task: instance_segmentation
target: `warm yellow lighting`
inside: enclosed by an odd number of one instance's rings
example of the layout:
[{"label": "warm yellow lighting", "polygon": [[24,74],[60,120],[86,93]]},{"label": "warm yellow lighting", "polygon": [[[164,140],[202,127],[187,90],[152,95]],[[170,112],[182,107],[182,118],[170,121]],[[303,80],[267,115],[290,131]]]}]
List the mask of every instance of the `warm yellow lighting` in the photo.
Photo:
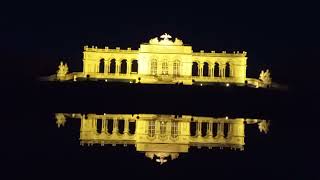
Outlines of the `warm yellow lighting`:
[{"label": "warm yellow lighting", "polygon": [[202,83],[199,85],[202,86]]},{"label": "warm yellow lighting", "polygon": [[[184,44],[183,41],[177,38],[172,39],[171,35],[165,33],[159,37],[151,38],[148,43],[140,43],[140,47],[137,51],[130,48],[121,49],[119,46],[115,49],[111,49],[107,47],[99,48],[96,46],[89,47],[85,45],[83,53],[83,72],[75,72],[69,73],[67,64],[61,62],[56,75],[47,77],[46,80],[60,80],[60,81],[76,79],[78,77],[86,77],[98,79],[105,79],[109,78],[114,80],[125,79],[135,79],[135,82],[145,83],[172,84],[183,81],[183,85],[191,85],[195,82],[225,83],[228,88],[229,83],[240,84],[246,84],[257,85],[260,87],[268,87],[271,83],[271,79],[269,70],[261,71],[259,78],[246,78],[247,56],[247,52],[243,52],[235,51],[231,53],[224,51],[220,53],[215,51],[205,52],[202,50],[199,52],[193,52],[192,46]],[[137,80],[141,77],[141,81]]]},{"label": "warm yellow lighting", "polygon": [[[90,114],[85,115],[81,114],[71,114],[57,113],[55,116],[58,127],[65,125],[68,118],[81,119],[80,132],[80,144],[90,146],[94,144],[100,144],[101,146],[108,145],[116,146],[118,144],[126,147],[128,144],[135,145],[136,151],[144,153],[147,158],[154,159],[161,164],[168,162],[168,158],[175,159],[179,157],[179,153],[187,153],[190,147],[196,147],[200,149],[203,147],[211,149],[214,148],[226,148],[243,150],[245,142],[245,126],[252,124],[258,124],[259,130],[265,133],[269,132],[269,121],[256,119],[251,119],[237,118],[229,119],[228,116],[220,118],[197,116],[183,115],[177,120],[175,115],[149,114]],[[119,125],[122,120],[124,126],[121,133],[119,129]],[[109,122],[113,124],[112,127],[108,126]],[[202,124],[207,124],[204,130]],[[98,126],[98,120],[101,126]]]},{"label": "warm yellow lighting", "polygon": [[229,87],[229,83],[226,83],[226,87]]}]

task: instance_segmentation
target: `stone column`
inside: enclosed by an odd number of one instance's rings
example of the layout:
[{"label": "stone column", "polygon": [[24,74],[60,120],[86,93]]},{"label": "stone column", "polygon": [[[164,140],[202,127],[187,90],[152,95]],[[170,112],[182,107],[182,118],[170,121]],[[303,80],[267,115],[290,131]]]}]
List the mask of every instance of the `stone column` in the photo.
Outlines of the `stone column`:
[{"label": "stone column", "polygon": [[112,134],[118,133],[119,129],[118,128],[118,120],[117,119],[113,119],[113,127]]},{"label": "stone column", "polygon": [[202,135],[201,132],[201,123],[199,120],[196,124],[196,136],[201,136]]},{"label": "stone column", "polygon": [[115,73],[118,74],[120,73],[120,69],[121,61],[117,60],[116,61],[116,69]]},{"label": "stone column", "polygon": [[198,76],[202,75],[201,74],[201,64],[200,63],[196,64],[198,65]]},{"label": "stone column", "polygon": [[103,119],[102,120],[102,131],[100,132],[105,133],[107,133],[108,121],[109,120]]},{"label": "stone column", "polygon": [[213,125],[212,122],[208,122],[207,127],[207,135],[211,137],[213,136],[212,129]]},{"label": "stone column", "polygon": [[226,65],[224,64],[222,64],[220,70],[220,75],[223,79],[225,76],[225,69]]},{"label": "stone column", "polygon": [[217,130],[217,136],[224,136],[224,123],[222,122],[220,123],[218,123]]},{"label": "stone column", "polygon": [[131,60],[127,60],[127,73],[125,74],[131,74],[131,70],[132,62]]},{"label": "stone column", "polygon": [[127,119],[125,119],[124,126],[124,134],[128,134],[129,132],[129,120]]},{"label": "stone column", "polygon": [[110,73],[111,61],[110,59],[108,62],[108,75]]},{"label": "stone column", "polygon": [[202,78],[203,74],[203,69],[204,63],[200,63],[200,67],[199,68],[200,72],[199,76],[201,76]]},{"label": "stone column", "polygon": [[106,59],[104,62],[105,67],[104,68],[104,74],[108,74],[109,72],[109,63]]}]

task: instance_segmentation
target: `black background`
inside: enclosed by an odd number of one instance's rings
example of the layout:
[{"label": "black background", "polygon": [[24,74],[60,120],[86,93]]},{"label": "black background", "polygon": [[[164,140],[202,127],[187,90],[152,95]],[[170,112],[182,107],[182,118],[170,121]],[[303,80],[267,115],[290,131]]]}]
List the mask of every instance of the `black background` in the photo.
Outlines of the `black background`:
[{"label": "black background", "polygon": [[[316,108],[306,108],[316,102],[317,92],[314,85],[306,82],[305,77],[316,77],[317,70],[313,70],[313,61],[319,59],[319,42],[316,5],[305,2],[284,2],[258,1],[254,2],[188,1],[181,2],[173,1],[156,1],[140,2],[136,1],[66,2],[34,2],[7,2],[2,4],[0,33],[1,41],[2,81],[4,92],[3,104],[4,108],[3,144],[2,149],[6,166],[2,171],[11,176],[45,178],[43,177],[62,178],[66,177],[77,178],[97,177],[102,178],[111,177],[133,179],[139,177],[164,178],[169,177],[216,178],[241,178],[246,179],[286,177],[315,177],[317,144],[316,140],[318,128],[315,117],[308,117]],[[232,152],[226,151],[210,152],[206,150],[195,150],[161,167],[156,165],[151,161],[131,150],[104,148],[80,148],[78,144],[76,123],[59,130],[55,127],[53,114],[57,111],[71,112],[70,108],[58,109],[60,104],[73,104],[74,99],[68,99],[68,93],[58,90],[42,91],[35,79],[40,76],[54,74],[60,61],[67,61],[70,71],[82,71],[82,51],[84,45],[105,46],[138,49],[140,44],[166,32],[181,39],[184,43],[192,45],[194,51],[244,51],[248,51],[248,77],[258,77],[260,70],[270,68],[273,81],[289,85],[289,91],[283,99],[276,95],[265,104],[250,92],[240,109],[243,112],[262,115],[272,120],[274,130],[267,136],[256,136],[257,132],[253,130],[249,132],[247,141],[248,150],[244,152]],[[194,114],[206,114],[211,107],[213,99],[201,103],[188,101],[194,105],[176,108],[173,112],[184,111],[192,108]],[[95,98],[83,109],[95,107],[115,109],[111,101],[105,102],[103,97],[99,102]],[[170,112],[172,105],[159,104],[153,107],[147,106],[149,113]],[[310,92],[301,96],[297,92],[306,87]],[[231,100],[227,99],[222,105],[226,107]],[[143,97],[143,102],[151,99]],[[180,102],[184,102],[186,98],[180,98]],[[87,94],[84,90],[78,94]]]}]

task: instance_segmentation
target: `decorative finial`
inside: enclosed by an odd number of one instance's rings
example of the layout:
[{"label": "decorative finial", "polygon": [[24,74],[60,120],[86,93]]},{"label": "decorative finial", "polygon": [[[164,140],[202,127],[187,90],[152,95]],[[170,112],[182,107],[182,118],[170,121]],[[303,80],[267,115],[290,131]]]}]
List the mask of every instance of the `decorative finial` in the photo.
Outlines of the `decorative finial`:
[{"label": "decorative finial", "polygon": [[173,37],[170,36],[172,35],[170,35],[166,33],[160,36],[160,38],[163,38],[164,40],[168,40]]}]

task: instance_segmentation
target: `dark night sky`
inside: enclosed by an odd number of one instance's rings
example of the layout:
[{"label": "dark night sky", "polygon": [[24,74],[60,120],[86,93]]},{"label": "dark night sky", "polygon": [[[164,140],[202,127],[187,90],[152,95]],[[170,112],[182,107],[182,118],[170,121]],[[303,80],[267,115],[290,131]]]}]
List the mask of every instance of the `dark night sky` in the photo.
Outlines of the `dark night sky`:
[{"label": "dark night sky", "polygon": [[[30,1],[1,3],[0,18],[0,45],[1,51],[2,71],[11,77],[2,79],[10,81],[16,77],[20,82],[27,82],[30,78],[34,79],[40,76],[54,74],[61,59],[67,62],[71,71],[82,71],[82,51],[84,45],[115,48],[116,47],[137,49],[141,43],[146,42],[151,38],[158,36],[166,32],[183,40],[184,43],[192,45],[194,51],[206,50],[207,52],[213,50],[220,52],[224,50],[229,52],[236,51],[248,51],[248,60],[247,77],[258,77],[260,70],[270,68],[274,82],[289,84],[290,91],[292,81],[299,82],[301,87],[305,87],[305,76],[314,77],[318,71],[310,70],[315,67],[312,62],[320,59],[320,47],[318,9],[316,4],[310,4],[306,1],[300,2],[279,2],[263,1],[247,2],[239,1],[233,2],[217,1],[184,1],[182,5],[175,1],[163,1],[133,2],[119,1],[111,3],[107,0],[99,2],[51,2],[45,1],[34,3]],[[293,159],[295,152],[306,154],[313,157],[308,150],[298,151],[295,143],[286,156],[288,165],[294,166],[288,161]],[[298,120],[292,124],[287,117],[285,124],[301,126],[301,119],[307,119],[302,112],[300,117],[292,112],[292,116]],[[24,119],[18,114],[16,109],[12,109],[11,114],[17,114],[19,120],[30,120],[28,109],[21,111]],[[311,137],[318,132],[317,125],[303,125],[303,129],[314,128],[306,133]],[[303,104],[295,100],[295,104],[291,103],[295,113],[301,110],[297,105]],[[12,96],[7,96],[10,103],[14,108],[18,103],[12,100]],[[303,148],[315,142],[310,140],[302,143]],[[26,107],[35,110],[30,101],[25,101]],[[316,101],[310,91],[307,95],[311,101]],[[290,139],[289,129],[284,137]],[[301,162],[308,163],[308,159],[301,158]],[[301,98],[304,103],[310,104],[305,98]],[[294,132],[300,132],[301,127],[297,127]],[[21,94],[21,92],[17,87],[16,93]],[[292,70],[298,66],[300,71]],[[18,102],[20,96],[14,95]],[[280,168],[278,163],[275,169]],[[37,131],[32,132],[37,136]],[[12,86],[12,89],[19,86]],[[10,66],[5,66],[7,62]],[[35,152],[35,157],[39,156]],[[26,147],[30,145],[25,143]]]},{"label": "dark night sky", "polygon": [[107,46],[114,48],[118,46],[122,48],[131,47],[136,50],[142,42],[146,42],[151,38],[166,32],[181,39],[186,43],[193,46],[194,51],[204,50],[209,51],[213,50],[220,51],[224,50],[231,51],[244,50],[248,52],[248,76],[257,77],[261,69],[270,68],[275,81],[288,82],[289,64],[296,56],[298,49],[309,47],[311,51],[319,48],[316,44],[306,43],[317,29],[308,27],[314,20],[315,12],[298,3],[271,3],[270,1],[249,3],[241,2],[197,2],[188,1],[182,5],[176,2],[159,2],[153,1],[148,3],[119,1],[113,4],[108,1],[85,3],[58,3],[45,2],[39,3],[20,3],[18,7],[11,3],[2,11],[1,46],[5,53],[3,58],[8,59],[10,63],[14,63],[16,69],[31,77],[55,73],[57,64],[62,59],[68,62],[72,71],[81,70],[82,66],[82,46],[87,45],[95,45],[99,47]]}]

